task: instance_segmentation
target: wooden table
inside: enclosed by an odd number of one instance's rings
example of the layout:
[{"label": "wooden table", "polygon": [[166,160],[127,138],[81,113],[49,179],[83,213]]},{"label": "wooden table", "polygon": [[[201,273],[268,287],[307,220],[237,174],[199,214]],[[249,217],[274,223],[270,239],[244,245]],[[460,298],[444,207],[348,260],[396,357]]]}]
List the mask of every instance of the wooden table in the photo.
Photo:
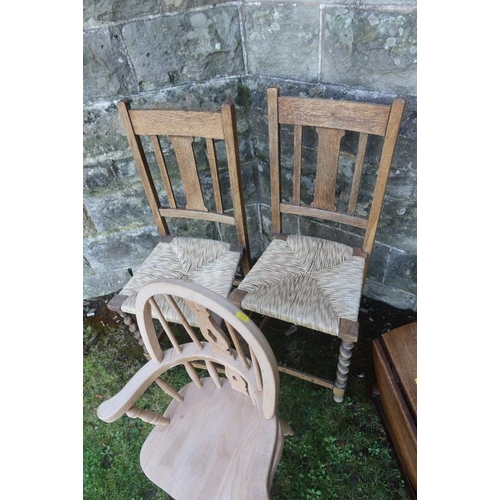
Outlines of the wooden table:
[{"label": "wooden table", "polygon": [[374,363],[377,383],[373,395],[385,427],[394,446],[403,477],[408,490],[412,498],[416,498],[417,484],[417,322],[394,329],[382,335],[373,341]]}]

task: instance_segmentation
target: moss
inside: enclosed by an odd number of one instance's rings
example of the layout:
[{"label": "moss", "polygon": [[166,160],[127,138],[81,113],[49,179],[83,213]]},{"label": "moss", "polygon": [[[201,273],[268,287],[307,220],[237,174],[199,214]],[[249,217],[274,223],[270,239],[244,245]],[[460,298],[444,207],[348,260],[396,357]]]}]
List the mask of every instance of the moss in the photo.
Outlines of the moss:
[{"label": "moss", "polygon": [[243,84],[240,79],[237,85],[237,95],[235,101],[236,105],[248,111],[252,103],[251,95],[249,87]]}]

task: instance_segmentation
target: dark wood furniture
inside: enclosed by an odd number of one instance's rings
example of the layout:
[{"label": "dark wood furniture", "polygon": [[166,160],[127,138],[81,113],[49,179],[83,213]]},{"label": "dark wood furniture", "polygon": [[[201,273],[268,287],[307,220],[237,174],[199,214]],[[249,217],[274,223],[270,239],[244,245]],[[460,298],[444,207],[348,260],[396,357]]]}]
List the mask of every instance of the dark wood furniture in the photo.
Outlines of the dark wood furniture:
[{"label": "dark wood furniture", "polygon": [[374,398],[387,431],[394,446],[400,467],[408,490],[412,498],[416,498],[417,488],[417,322],[394,329],[389,332],[382,334],[380,338],[373,341],[374,364],[377,384],[374,390]]}]

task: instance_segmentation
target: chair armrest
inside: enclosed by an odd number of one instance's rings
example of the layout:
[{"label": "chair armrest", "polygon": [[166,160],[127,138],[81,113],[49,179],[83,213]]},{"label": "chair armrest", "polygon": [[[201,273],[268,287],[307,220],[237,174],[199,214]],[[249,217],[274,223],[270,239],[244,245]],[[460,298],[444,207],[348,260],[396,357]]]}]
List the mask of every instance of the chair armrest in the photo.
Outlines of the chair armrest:
[{"label": "chair armrest", "polygon": [[168,355],[170,350],[164,352],[164,359],[162,363],[158,364],[151,360],[143,366],[115,396],[105,401],[98,407],[97,412],[98,418],[108,423],[116,421],[119,418],[138,400],[147,389],[167,368],[166,366],[170,357]]}]

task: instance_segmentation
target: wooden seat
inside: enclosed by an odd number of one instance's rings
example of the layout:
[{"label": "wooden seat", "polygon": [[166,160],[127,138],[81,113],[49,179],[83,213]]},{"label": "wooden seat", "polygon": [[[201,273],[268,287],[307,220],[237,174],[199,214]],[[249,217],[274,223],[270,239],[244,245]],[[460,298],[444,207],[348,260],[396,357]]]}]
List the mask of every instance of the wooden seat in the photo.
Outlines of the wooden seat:
[{"label": "wooden seat", "polygon": [[[335,383],[291,368],[279,367],[283,371],[333,389],[335,401],[342,402],[348,375],[351,351],[358,338],[358,313],[369,260],[373,247],[390,169],[405,103],[403,99],[397,98],[389,105],[312,98],[280,97],[278,88],[270,88],[267,93],[268,107],[272,227],[274,238],[252,269],[230,296],[230,300],[243,309],[338,337],[342,340]],[[282,214],[338,222],[337,230],[349,231],[349,241],[359,241],[359,248],[326,238],[282,233]],[[382,142],[376,180],[363,183],[362,178],[367,150],[377,138]],[[314,127],[317,139],[316,165],[302,165],[303,157],[310,158],[310,148],[304,153],[302,134]],[[293,126],[293,161],[286,161],[281,151],[283,126]],[[314,193],[310,193],[310,171],[315,172]],[[309,189],[300,189],[303,180],[309,181]],[[290,186],[285,186],[287,177],[291,179]]]},{"label": "wooden seat", "polygon": [[[255,324],[240,310],[223,297],[201,286],[180,280],[167,279],[150,283],[141,289],[136,299],[137,317],[140,333],[151,358],[132,378],[118,394],[102,403],[98,409],[98,417],[107,422],[113,422],[125,414],[132,418],[139,418],[155,425],[142,447],[140,458],[141,467],[149,479],[177,500],[217,499],[248,500],[268,499],[271,485],[283,449],[284,435],[292,434],[290,427],[278,418],[276,411],[279,393],[279,374],[276,361],[268,342]],[[173,347],[163,352],[158,341],[151,310],[159,310],[157,302],[160,297],[189,309],[198,320],[199,332],[192,329],[181,311],[177,323],[183,324],[192,342],[180,344],[164,318],[160,319],[166,330]],[[136,406],[137,399],[155,382],[173,399],[162,415]],[[192,380],[178,391],[162,375],[172,367],[183,365]],[[207,371],[209,376],[201,378],[196,368],[201,366]],[[249,357],[245,356],[243,346],[249,348]]]},{"label": "wooden seat", "polygon": [[[223,104],[220,111],[213,112],[158,109],[131,109],[129,100],[122,100],[116,104],[160,237],[158,244],[135,272],[133,276],[120,292],[109,301],[108,307],[122,315],[137,339],[142,343],[134,317],[136,313],[136,298],[140,289],[147,284],[158,279],[173,278],[192,282],[208,288],[226,298],[233,287],[237,275],[244,276],[250,268],[250,253],[242,188],[234,104]],[[194,219],[216,225],[234,226],[234,241],[221,241],[179,234],[173,235],[166,219],[172,218],[186,219],[192,224]],[[204,182],[202,187],[198,173],[200,157],[210,169],[211,186]],[[164,315],[171,321],[177,316],[163,300],[159,305]],[[224,147],[218,150],[225,158],[223,167],[218,162],[217,148],[220,141],[224,141]],[[164,153],[169,150],[169,143],[175,156],[168,166]],[[181,181],[174,183],[171,179],[175,174],[177,166]],[[213,229],[219,234],[224,234],[220,227]],[[229,182],[225,187],[226,169]],[[189,321],[194,318],[188,314]]]}]

